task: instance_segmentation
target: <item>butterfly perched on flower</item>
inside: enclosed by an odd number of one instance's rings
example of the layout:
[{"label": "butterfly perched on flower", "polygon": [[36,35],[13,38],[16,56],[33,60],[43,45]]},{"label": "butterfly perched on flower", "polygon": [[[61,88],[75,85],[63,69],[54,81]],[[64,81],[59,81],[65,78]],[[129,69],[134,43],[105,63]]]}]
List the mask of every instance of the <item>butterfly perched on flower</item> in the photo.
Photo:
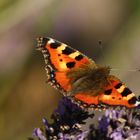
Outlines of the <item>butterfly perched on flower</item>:
[{"label": "butterfly perched on flower", "polygon": [[83,106],[96,107],[104,107],[105,105],[110,106],[124,106],[130,108],[136,107],[136,106],[140,105],[140,103],[133,92],[123,83],[115,76],[110,74],[110,69],[109,67],[101,66],[97,64],[91,59],[69,46],[54,39],[46,37],[41,37],[37,38],[37,44],[36,48],[42,52],[44,57],[46,66],[45,67],[47,73],[48,81],[53,87],[57,89],[66,96],[73,98],[71,99],[77,102],[82,102]]}]

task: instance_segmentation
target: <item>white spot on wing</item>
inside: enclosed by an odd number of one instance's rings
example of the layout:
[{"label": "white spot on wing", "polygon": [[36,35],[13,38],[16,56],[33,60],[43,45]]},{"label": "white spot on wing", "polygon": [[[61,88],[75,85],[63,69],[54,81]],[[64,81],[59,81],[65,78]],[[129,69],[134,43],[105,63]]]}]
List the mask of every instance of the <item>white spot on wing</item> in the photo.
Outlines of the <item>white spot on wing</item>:
[{"label": "white spot on wing", "polygon": [[140,101],[136,101],[135,106],[136,106],[140,105]]},{"label": "white spot on wing", "polygon": [[48,44],[54,43],[55,42],[54,39],[50,38],[50,41],[49,39]]}]

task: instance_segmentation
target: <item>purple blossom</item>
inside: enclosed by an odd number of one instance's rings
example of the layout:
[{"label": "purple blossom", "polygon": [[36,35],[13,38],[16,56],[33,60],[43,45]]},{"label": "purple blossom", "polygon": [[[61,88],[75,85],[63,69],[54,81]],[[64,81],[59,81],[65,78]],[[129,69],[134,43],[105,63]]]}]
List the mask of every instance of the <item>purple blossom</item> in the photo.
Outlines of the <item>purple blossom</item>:
[{"label": "purple blossom", "polygon": [[98,121],[98,125],[95,125],[95,122],[91,123],[88,129],[87,130],[83,130],[82,126],[87,125],[85,121],[89,118],[93,118],[94,117],[94,113],[89,113],[89,111],[88,110],[84,110],[72,102],[71,99],[67,98],[68,97],[63,97],[59,104],[57,109],[54,112],[51,117],[52,121],[54,122],[50,123],[45,118],[43,119],[44,129],[36,128],[34,131],[33,135],[39,140],[138,140],[140,135],[140,110],[138,109],[127,109],[123,107],[109,108],[105,111],[103,115],[100,115],[97,121]]},{"label": "purple blossom", "polygon": [[37,137],[41,140],[47,140],[43,134],[42,130],[40,128],[36,128],[33,133],[34,136]]}]

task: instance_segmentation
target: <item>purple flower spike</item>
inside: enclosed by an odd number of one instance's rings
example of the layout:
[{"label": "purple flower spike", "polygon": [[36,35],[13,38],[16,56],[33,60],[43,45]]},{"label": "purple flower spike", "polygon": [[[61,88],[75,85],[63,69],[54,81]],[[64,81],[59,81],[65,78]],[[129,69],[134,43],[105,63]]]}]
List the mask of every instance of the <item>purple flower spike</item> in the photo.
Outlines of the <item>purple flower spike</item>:
[{"label": "purple flower spike", "polygon": [[116,140],[124,140],[122,136],[122,135],[121,131],[115,131],[117,132],[113,132],[110,136],[111,139]]},{"label": "purple flower spike", "polygon": [[105,111],[103,115],[100,115],[97,121],[99,125],[91,124],[89,125],[91,126],[86,126],[87,130],[83,130],[82,126],[87,125],[86,120],[86,119],[91,118],[95,115],[94,114],[90,114],[87,110],[82,109],[72,102],[69,98],[65,97],[60,101],[60,102],[57,109],[54,112],[51,117],[53,121],[50,124],[44,117],[43,121],[44,127],[43,131],[39,128],[35,129],[34,132],[34,136],[39,140],[139,140],[140,136],[140,110],[138,109],[127,109],[122,107],[118,108],[120,107],[114,108],[116,109],[111,108]]},{"label": "purple flower spike", "polygon": [[46,129],[49,129],[49,124],[47,120],[48,119],[43,118],[42,121],[44,124]]},{"label": "purple flower spike", "polygon": [[40,139],[41,140],[47,140],[43,134],[43,133],[40,128],[36,128],[33,133],[33,137],[34,136]]},{"label": "purple flower spike", "polygon": [[108,117],[104,116],[99,120],[99,128],[101,131],[106,132],[108,128],[109,122]]}]

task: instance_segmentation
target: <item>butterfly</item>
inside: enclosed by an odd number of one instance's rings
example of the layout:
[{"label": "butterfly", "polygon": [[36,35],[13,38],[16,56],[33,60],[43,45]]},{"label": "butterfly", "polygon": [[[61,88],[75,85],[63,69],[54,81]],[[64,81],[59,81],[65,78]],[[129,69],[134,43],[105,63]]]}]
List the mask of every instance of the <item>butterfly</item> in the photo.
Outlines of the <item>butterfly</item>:
[{"label": "butterfly", "polygon": [[57,89],[66,96],[71,97],[72,100],[78,103],[81,103],[79,104],[87,107],[87,106],[95,108],[104,108],[107,106],[124,106],[130,108],[136,107],[136,106],[140,105],[140,102],[132,91],[123,83],[115,76],[110,74],[110,67],[102,66],[101,66],[97,64],[91,59],[86,56],[77,50],[69,46],[54,39],[47,37],[40,37],[38,38],[37,39],[37,44],[36,49],[41,51],[43,54],[45,61],[45,65],[46,63],[45,69],[47,73],[48,83],[52,85],[53,87]]}]

